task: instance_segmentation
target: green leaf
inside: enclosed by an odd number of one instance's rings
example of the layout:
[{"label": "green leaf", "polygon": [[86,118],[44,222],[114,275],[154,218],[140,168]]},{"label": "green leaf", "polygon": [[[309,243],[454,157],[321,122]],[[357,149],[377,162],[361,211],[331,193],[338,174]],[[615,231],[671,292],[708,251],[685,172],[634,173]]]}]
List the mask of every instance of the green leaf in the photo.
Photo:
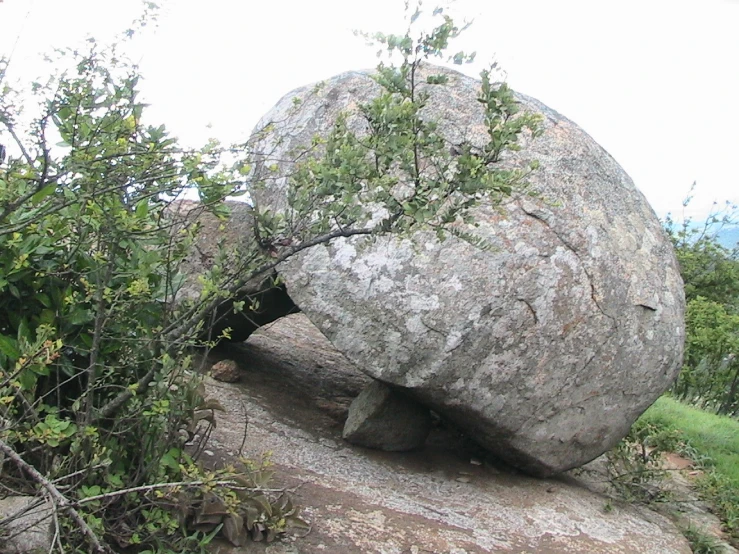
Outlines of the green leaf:
[{"label": "green leaf", "polygon": [[138,218],[144,219],[148,215],[149,205],[148,200],[140,200],[136,206],[135,213]]},{"label": "green leaf", "polygon": [[79,336],[80,340],[84,346],[88,348],[88,349],[92,347],[93,341],[92,337],[87,333],[81,333]]},{"label": "green leaf", "polygon": [[22,339],[30,343],[32,340],[31,332],[29,328],[28,323],[25,317],[20,320],[18,327],[17,334],[19,342]]},{"label": "green leaf", "polygon": [[39,292],[34,295],[35,298],[46,308],[50,308],[51,306],[51,300],[47,294]]},{"label": "green leaf", "polygon": [[37,375],[30,369],[25,369],[19,374],[18,379],[21,385],[22,390],[28,391],[32,391],[36,384],[37,380]]},{"label": "green leaf", "polygon": [[101,487],[97,485],[89,486],[82,485],[79,493],[78,494],[81,499],[101,495],[102,491]]},{"label": "green leaf", "polygon": [[123,481],[120,473],[109,473],[105,475],[106,482],[113,487],[119,488],[123,488]]},{"label": "green leaf", "polygon": [[41,311],[39,318],[40,323],[45,324],[53,324],[55,320],[55,311],[50,309],[45,309]]},{"label": "green leaf", "polygon": [[43,188],[37,192],[31,197],[31,201],[33,204],[37,204],[55,192],[56,188],[56,184],[50,184]]},{"label": "green leaf", "polygon": [[172,449],[164,455],[160,460],[160,466],[167,467],[175,471],[179,471],[179,449]]},{"label": "green leaf", "polygon": [[92,312],[88,310],[81,307],[75,307],[72,312],[68,317],[68,321],[73,325],[80,325],[88,322],[92,320],[93,318]]},{"label": "green leaf", "polygon": [[204,544],[209,544],[214,538],[216,536],[223,526],[223,524],[219,524],[209,533],[205,536],[202,542]]},{"label": "green leaf", "polygon": [[427,83],[429,84],[438,85],[442,85],[447,83],[448,81],[448,76],[444,75],[429,75],[427,78]]},{"label": "green leaf", "polygon": [[12,360],[17,360],[21,356],[20,352],[17,347],[17,341],[10,337],[0,334],[0,351],[7,356]]}]

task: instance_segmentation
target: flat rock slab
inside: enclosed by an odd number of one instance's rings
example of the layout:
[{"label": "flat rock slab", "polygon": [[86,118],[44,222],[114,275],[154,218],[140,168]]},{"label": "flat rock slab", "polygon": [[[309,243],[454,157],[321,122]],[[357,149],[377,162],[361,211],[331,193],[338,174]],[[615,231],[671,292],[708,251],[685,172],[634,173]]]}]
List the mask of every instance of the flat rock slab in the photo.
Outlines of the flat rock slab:
[{"label": "flat rock slab", "polygon": [[222,464],[238,453],[249,417],[244,454],[255,458],[263,451],[273,451],[276,486],[298,487],[295,494],[313,528],[309,535],[280,544],[251,543],[239,549],[216,544],[221,553],[309,554],[386,553],[489,553],[493,552],[690,554],[691,550],[676,528],[660,515],[616,503],[611,512],[605,513],[606,498],[565,479],[534,479],[502,468],[494,463],[471,464],[472,455],[461,446],[455,435],[442,428],[434,428],[424,451],[409,453],[385,453],[352,446],[341,440],[341,429],[350,401],[367,383],[367,378],[356,371],[301,314],[283,319],[254,335],[248,343],[219,354],[237,360],[244,371],[243,383],[236,385],[207,380],[206,392],[220,401],[228,411],[218,415],[213,462]]}]

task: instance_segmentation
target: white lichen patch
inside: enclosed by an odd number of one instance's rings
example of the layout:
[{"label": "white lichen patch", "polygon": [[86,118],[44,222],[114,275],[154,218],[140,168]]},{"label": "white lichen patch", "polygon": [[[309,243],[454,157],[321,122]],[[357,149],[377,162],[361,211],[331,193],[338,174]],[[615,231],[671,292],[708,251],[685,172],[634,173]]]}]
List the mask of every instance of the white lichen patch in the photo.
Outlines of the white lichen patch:
[{"label": "white lichen patch", "polygon": [[444,347],[444,351],[448,353],[454,350],[459,347],[462,343],[464,337],[463,333],[458,330],[452,330],[448,335]]},{"label": "white lichen patch", "polygon": [[334,246],[333,256],[332,257],[333,263],[343,269],[350,269],[355,261],[357,254],[356,247],[350,242],[345,240],[343,241],[337,241]]},{"label": "white lichen patch", "polygon": [[428,328],[423,324],[421,316],[417,314],[414,314],[406,319],[405,323],[406,329],[410,332],[415,335],[419,335],[424,334],[428,332]]}]

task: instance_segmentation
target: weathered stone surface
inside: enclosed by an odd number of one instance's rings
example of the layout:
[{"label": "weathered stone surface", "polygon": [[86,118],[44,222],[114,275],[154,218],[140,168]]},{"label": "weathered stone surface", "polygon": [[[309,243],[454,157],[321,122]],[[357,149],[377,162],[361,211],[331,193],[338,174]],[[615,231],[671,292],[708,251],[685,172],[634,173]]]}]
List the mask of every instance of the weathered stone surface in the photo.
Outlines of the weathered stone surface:
[{"label": "weathered stone surface", "polygon": [[[2,534],[0,538],[0,552],[7,554],[45,554],[50,551],[52,544],[52,505],[44,500],[38,507],[31,507],[38,499],[31,496],[10,496],[0,500],[0,522],[2,522]],[[2,521],[7,518],[21,512],[26,508],[30,508],[27,512],[11,521]]]},{"label": "weathered stone surface", "polygon": [[431,428],[431,417],[428,409],[407,396],[399,394],[379,381],[372,381],[351,404],[342,435],[344,439],[353,444],[386,451],[407,451],[421,448],[424,444]]},{"label": "weathered stone surface", "polygon": [[[278,268],[294,301],[342,353],[372,377],[405,389],[423,403],[455,422],[483,445],[528,472],[547,476],[585,463],[612,447],[627,431],[634,420],[670,385],[680,368],[683,344],[683,289],[673,250],[651,208],[621,167],[578,126],[536,100],[518,94],[521,107],[544,115],[544,135],[536,140],[523,139],[521,151],[510,155],[505,162],[516,166],[537,158],[542,167],[528,179],[536,196],[523,195],[509,199],[499,208],[484,206],[477,211],[478,233],[492,245],[492,251],[482,251],[454,238],[440,244],[433,235],[420,232],[409,238],[382,237],[372,242],[360,238],[336,240],[332,245],[308,249]],[[308,86],[286,95],[262,120],[275,122],[272,133],[255,138],[255,150],[270,153],[255,166],[255,179],[270,178],[267,188],[253,191],[260,206],[280,209],[286,205],[286,175],[294,168],[287,160],[316,134],[325,134],[342,110],[350,111],[349,123],[358,130],[363,126],[356,106],[376,94],[379,88],[365,73],[351,72],[327,80],[322,87]],[[431,87],[426,116],[437,119],[449,142],[482,144],[484,127],[476,80],[447,70],[451,87]],[[277,163],[283,177],[270,168]]]},{"label": "weathered stone surface", "polygon": [[327,405],[347,404],[368,382],[301,314],[286,317],[255,333],[246,344],[229,346],[228,356],[239,363],[245,376],[242,384],[232,385],[206,380],[206,396],[219,399],[226,411],[217,413],[218,424],[212,433],[214,456],[208,459],[220,464],[233,463],[244,444],[243,455],[255,459],[268,450],[276,473],[271,485],[292,489],[303,516],[313,527],[307,537],[289,537],[288,546],[250,543],[236,549],[221,543],[211,545],[211,552],[223,554],[343,554],[434,553],[475,554],[510,553],[564,554],[690,554],[688,543],[668,520],[646,509],[612,500],[587,490],[570,478],[534,479],[496,464],[494,460],[480,459],[481,465],[471,463],[471,455],[445,427],[433,427],[424,451],[393,453],[360,449],[341,440],[341,422]]},{"label": "weathered stone surface", "polygon": [[214,379],[218,381],[233,383],[239,381],[241,377],[241,374],[236,363],[232,360],[221,360],[213,365],[211,369],[211,374]]}]

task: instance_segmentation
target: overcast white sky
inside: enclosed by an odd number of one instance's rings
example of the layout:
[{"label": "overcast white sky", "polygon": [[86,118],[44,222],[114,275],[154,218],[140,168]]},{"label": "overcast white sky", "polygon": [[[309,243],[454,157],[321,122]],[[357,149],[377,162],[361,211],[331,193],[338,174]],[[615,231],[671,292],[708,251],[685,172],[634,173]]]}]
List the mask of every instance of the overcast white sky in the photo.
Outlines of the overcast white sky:
[{"label": "overcast white sky", "polygon": [[[584,128],[627,170],[659,215],[682,213],[681,202],[693,181],[698,181],[697,197],[691,205],[691,214],[704,217],[714,200],[739,202],[739,178],[736,167],[739,154],[739,0],[458,0],[453,11],[476,20],[465,36],[465,49],[478,51],[480,63],[465,70],[476,74],[493,55],[506,71],[509,85],[546,103]],[[213,135],[224,142],[245,139],[261,115],[290,89],[351,69],[369,68],[377,63],[373,51],[352,35],[352,29],[402,32],[402,0],[167,0],[157,30],[141,44],[140,63],[146,79],[142,87],[152,121],[164,122],[173,133],[193,146]],[[0,0],[0,54],[14,54],[9,77],[39,74],[38,52],[75,43],[87,34],[105,38],[124,28],[138,12],[139,0]]]}]

